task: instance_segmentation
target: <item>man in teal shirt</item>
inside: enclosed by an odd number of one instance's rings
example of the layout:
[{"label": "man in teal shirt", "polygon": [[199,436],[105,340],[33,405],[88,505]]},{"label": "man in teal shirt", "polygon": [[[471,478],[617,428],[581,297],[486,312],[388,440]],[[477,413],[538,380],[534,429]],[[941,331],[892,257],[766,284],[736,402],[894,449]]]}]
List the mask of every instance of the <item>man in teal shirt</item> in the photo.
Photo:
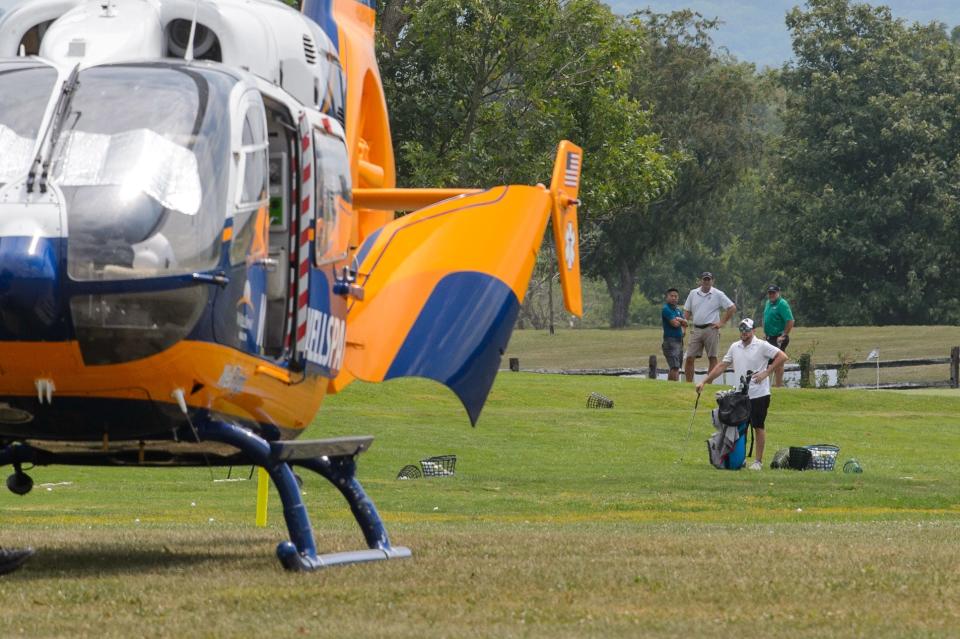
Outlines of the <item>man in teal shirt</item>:
[{"label": "man in teal shirt", "polygon": [[[763,317],[763,323],[766,340],[774,346],[785,352],[790,340],[789,335],[793,328],[795,323],[793,314],[789,304],[780,294],[780,287],[776,285],[770,285],[767,292],[768,298],[765,303]],[[783,367],[779,367],[775,374],[775,384],[778,388],[783,386]]]},{"label": "man in teal shirt", "polygon": [[684,317],[683,309],[678,306],[679,300],[679,291],[673,287],[666,291],[666,300],[661,313],[663,332],[662,350],[668,364],[668,381],[679,381],[680,366],[683,356],[683,344],[684,330],[687,326],[687,321]]}]

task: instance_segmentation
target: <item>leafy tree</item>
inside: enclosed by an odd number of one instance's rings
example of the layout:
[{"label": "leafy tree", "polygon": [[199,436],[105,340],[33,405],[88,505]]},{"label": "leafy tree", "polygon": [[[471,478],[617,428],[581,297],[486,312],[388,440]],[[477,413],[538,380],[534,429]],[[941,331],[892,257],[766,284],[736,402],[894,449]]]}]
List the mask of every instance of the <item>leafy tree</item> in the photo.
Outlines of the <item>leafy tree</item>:
[{"label": "leafy tree", "polygon": [[603,274],[609,282],[616,282],[621,265],[602,266],[610,242],[645,229],[640,219],[648,203],[666,193],[673,184],[672,169],[683,154],[662,154],[660,139],[650,125],[650,115],[629,91],[644,57],[644,29],[637,23],[618,17],[598,0],[393,0],[382,6],[381,69],[390,106],[400,182],[419,185],[488,185],[494,183],[543,181],[550,171],[557,141],[566,136],[585,148],[582,194],[583,265],[587,273]]},{"label": "leafy tree", "polygon": [[808,321],[836,324],[933,323],[960,321],[957,245],[960,210],[955,189],[960,180],[960,80],[957,51],[942,25],[909,25],[894,19],[888,9],[838,0],[808,0],[806,8],[793,10],[787,17],[797,61],[786,69],[783,76],[788,95],[779,183],[779,255],[797,293],[797,306]]},{"label": "leafy tree", "polygon": [[[493,183],[541,181],[549,173],[557,140],[567,136],[588,147],[585,181],[595,180],[607,155],[622,163],[625,155],[641,147],[647,166],[636,167],[641,182],[660,184],[669,178],[660,167],[655,149],[656,136],[650,135],[643,112],[620,116],[608,127],[590,116],[590,108],[640,110],[626,101],[622,89],[623,65],[639,51],[639,38],[597,0],[523,0],[425,0],[405,4],[397,0],[383,5],[384,30],[396,34],[393,41],[386,33],[381,40],[380,63],[391,111],[391,124],[397,149],[400,181],[421,185],[484,185]],[[606,155],[595,154],[587,139],[602,138],[604,132],[621,125],[630,127],[619,132],[630,139]],[[615,193],[614,187],[595,185],[606,197]]]},{"label": "leafy tree", "polygon": [[[597,238],[586,270],[605,279],[612,299],[610,326],[617,327],[626,325],[631,299],[642,272],[654,260],[671,259],[682,238],[691,248],[703,238],[721,239],[715,234],[719,207],[728,191],[737,184],[746,167],[752,163],[759,149],[760,91],[752,65],[738,63],[715,52],[709,33],[717,24],[687,10],[663,15],[647,11],[634,15],[633,28],[644,37],[644,55],[636,61],[631,74],[631,97],[652,112],[652,128],[660,134],[669,156],[680,162],[674,187],[651,200],[634,200],[619,216],[602,218],[595,231]],[[699,273],[707,263],[691,267]],[[654,288],[662,291],[662,279]]]}]

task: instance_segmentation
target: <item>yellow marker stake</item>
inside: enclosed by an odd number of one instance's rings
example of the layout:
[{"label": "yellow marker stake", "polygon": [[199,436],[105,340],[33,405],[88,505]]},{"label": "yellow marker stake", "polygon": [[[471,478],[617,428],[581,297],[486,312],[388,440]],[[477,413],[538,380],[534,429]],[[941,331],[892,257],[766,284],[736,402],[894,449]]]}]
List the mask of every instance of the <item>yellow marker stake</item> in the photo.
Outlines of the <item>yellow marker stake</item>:
[{"label": "yellow marker stake", "polygon": [[267,514],[268,494],[270,483],[270,479],[268,473],[264,468],[260,467],[258,470],[257,495],[256,516],[256,527],[266,527],[267,523]]}]

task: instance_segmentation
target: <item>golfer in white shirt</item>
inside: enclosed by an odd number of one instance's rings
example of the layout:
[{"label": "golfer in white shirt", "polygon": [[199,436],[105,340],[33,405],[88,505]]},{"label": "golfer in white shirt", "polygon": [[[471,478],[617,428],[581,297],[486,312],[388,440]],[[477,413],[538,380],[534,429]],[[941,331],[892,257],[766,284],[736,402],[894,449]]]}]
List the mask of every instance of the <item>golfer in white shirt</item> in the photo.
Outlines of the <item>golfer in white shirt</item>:
[{"label": "golfer in white shirt", "polygon": [[700,276],[701,286],[690,291],[685,302],[685,318],[692,327],[684,363],[684,372],[686,381],[691,384],[694,380],[694,359],[706,352],[709,364],[708,371],[716,366],[719,346],[719,330],[733,315],[736,310],[736,306],[723,291],[712,287],[713,281],[712,273],[705,271]]},{"label": "golfer in white shirt", "polygon": [[751,401],[750,425],[755,429],[755,449],[754,462],[748,467],[752,470],[761,470],[765,439],[765,421],[771,397],[769,376],[783,367],[788,358],[783,351],[763,340],[755,338],[753,319],[746,318],[739,323],[740,340],[732,344],[723,358],[696,387],[697,393],[701,393],[705,385],[723,374],[731,363],[737,380],[749,371],[753,373],[748,389],[748,395]]}]

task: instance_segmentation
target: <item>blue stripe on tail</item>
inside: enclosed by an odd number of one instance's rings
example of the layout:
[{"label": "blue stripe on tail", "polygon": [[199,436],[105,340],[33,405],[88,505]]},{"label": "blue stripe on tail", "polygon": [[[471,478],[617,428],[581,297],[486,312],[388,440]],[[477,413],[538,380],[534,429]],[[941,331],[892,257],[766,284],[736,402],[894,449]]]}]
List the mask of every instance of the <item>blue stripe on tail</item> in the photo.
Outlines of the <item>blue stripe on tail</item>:
[{"label": "blue stripe on tail", "polygon": [[521,305],[512,289],[497,278],[479,272],[459,272],[445,276],[434,289],[387,372],[385,379],[407,376],[425,377],[445,384],[457,394],[468,413],[471,423],[475,424],[493,383]]}]

